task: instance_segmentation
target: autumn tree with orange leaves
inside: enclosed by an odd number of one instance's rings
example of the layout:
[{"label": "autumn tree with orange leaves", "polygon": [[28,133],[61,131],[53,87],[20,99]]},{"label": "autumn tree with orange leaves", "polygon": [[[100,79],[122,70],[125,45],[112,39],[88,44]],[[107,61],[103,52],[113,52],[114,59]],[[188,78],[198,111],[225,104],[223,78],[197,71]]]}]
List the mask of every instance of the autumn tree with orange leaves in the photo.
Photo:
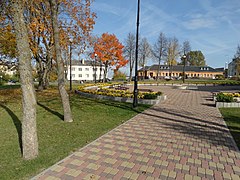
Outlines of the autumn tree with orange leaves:
[{"label": "autumn tree with orange leaves", "polygon": [[[45,89],[48,85],[48,81],[50,73],[53,67],[56,63],[56,58],[54,50],[53,35],[53,30],[51,22],[51,17],[50,6],[48,1],[40,0],[28,1],[24,1],[23,7],[24,9],[24,17],[27,24],[29,39],[30,46],[32,53],[33,58],[37,63],[37,67],[39,83],[39,90]],[[73,47],[74,46],[79,55],[81,54],[90,43],[91,32],[95,23],[95,19],[96,17],[95,13],[91,11],[92,0],[78,0],[74,1],[68,0],[58,0],[57,3],[59,27],[60,29],[60,42],[62,53],[69,55],[68,48],[71,42]],[[5,36],[0,36],[0,42],[4,42],[11,38],[11,43],[1,43],[0,52],[1,53],[12,57],[16,55],[13,50],[16,48],[15,39],[11,32],[13,32],[12,25],[12,20],[11,15],[9,12],[10,7],[7,0],[1,4],[1,8],[5,10],[0,13],[0,32],[4,32]],[[65,65],[68,62],[69,56],[66,56]],[[72,42],[68,41],[72,38]]]},{"label": "autumn tree with orange leaves", "polygon": [[104,66],[104,82],[106,82],[106,78],[107,74],[109,68],[112,68],[115,72],[119,70],[119,68],[120,68],[126,65],[129,62],[123,56],[123,50],[124,46],[122,45],[114,34],[103,33],[102,35],[97,41],[94,45],[94,51],[96,52],[92,55],[93,57],[95,53],[97,54],[98,58],[102,63]]}]

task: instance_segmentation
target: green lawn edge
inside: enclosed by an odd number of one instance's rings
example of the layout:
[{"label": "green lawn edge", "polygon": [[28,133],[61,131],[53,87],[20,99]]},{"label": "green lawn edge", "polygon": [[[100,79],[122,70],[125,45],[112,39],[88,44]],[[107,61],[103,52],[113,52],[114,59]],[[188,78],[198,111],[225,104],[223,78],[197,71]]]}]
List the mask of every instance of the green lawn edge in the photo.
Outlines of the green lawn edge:
[{"label": "green lawn edge", "polygon": [[219,108],[220,111],[223,116],[226,123],[237,145],[239,150],[240,150],[240,108]]}]

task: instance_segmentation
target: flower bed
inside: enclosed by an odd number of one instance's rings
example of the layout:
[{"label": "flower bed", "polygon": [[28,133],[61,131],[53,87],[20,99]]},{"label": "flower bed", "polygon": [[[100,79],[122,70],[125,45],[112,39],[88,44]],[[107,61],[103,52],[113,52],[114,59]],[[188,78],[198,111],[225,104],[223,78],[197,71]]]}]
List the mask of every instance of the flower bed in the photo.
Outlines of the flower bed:
[{"label": "flower bed", "polygon": [[240,107],[240,93],[227,93],[219,92],[221,93],[217,93],[214,97],[215,102],[216,100],[216,107]]},{"label": "flower bed", "polygon": [[[84,96],[93,98],[98,99],[104,99],[117,101],[124,102],[132,102],[133,100],[133,92],[131,92],[128,90],[121,90],[109,89],[109,84],[98,84],[94,85],[80,86],[76,93]],[[138,92],[138,102],[141,104],[151,104],[151,105],[159,103],[161,101],[166,99],[166,96],[162,96],[162,92]],[[111,87],[113,88],[119,86],[119,84],[112,84]]]},{"label": "flower bed", "polygon": [[[78,90],[85,93],[101,95],[107,96],[118,97],[133,98],[133,92],[132,92],[128,90],[121,90],[109,89],[109,84],[102,84],[98,85],[99,84],[95,85],[80,86]],[[158,96],[162,95],[162,92],[138,92],[138,99],[157,99]],[[113,86],[119,86],[119,84],[113,84],[115,85],[110,85]]]}]

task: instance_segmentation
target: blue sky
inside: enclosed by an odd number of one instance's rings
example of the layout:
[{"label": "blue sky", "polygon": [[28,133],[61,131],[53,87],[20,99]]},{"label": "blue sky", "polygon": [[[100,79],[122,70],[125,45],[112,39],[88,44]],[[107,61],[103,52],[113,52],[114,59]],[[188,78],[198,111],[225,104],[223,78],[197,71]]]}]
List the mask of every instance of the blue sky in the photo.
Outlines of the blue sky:
[{"label": "blue sky", "polygon": [[[146,37],[152,45],[155,42],[160,32],[162,32],[168,37],[176,37],[181,45],[184,41],[188,40],[190,42],[192,50],[201,50],[205,56],[207,64],[213,67],[224,67],[226,62],[230,62],[236,51],[237,45],[240,44],[240,0],[141,0],[140,21],[140,31],[141,37]],[[93,33],[99,35],[105,32],[115,34],[123,44],[129,32],[136,33],[136,16],[137,0],[95,0],[93,4],[93,11],[97,13],[96,25]],[[154,63],[150,61],[149,64]]]}]

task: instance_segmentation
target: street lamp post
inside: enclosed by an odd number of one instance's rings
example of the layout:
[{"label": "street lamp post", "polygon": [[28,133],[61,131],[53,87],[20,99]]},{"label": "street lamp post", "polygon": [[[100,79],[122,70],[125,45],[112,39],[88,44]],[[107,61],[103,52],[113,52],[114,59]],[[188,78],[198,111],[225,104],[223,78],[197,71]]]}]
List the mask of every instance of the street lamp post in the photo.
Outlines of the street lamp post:
[{"label": "street lamp post", "polygon": [[2,82],[2,77],[3,77],[1,74],[0,79],[0,86]]},{"label": "street lamp post", "polygon": [[182,57],[183,61],[183,75],[182,80],[184,84],[185,82],[185,71],[186,61],[186,57],[185,53]]},{"label": "street lamp post", "polygon": [[94,81],[96,84],[96,68],[97,70],[96,66],[97,58],[97,54],[95,52],[94,58],[95,56],[94,69]]},{"label": "street lamp post", "polygon": [[70,39],[69,38],[70,44],[70,58],[69,56],[70,63],[69,61],[70,69],[70,91],[72,91],[72,41],[74,40]]},{"label": "street lamp post", "polygon": [[134,86],[134,91],[133,106],[134,108],[137,107],[138,103],[138,84],[137,86],[138,80],[138,70],[137,72],[138,64],[138,45],[139,29],[139,24],[140,8],[140,0],[138,0],[137,15],[137,22],[136,37],[136,44],[135,59],[136,57],[135,62],[135,71]]}]

